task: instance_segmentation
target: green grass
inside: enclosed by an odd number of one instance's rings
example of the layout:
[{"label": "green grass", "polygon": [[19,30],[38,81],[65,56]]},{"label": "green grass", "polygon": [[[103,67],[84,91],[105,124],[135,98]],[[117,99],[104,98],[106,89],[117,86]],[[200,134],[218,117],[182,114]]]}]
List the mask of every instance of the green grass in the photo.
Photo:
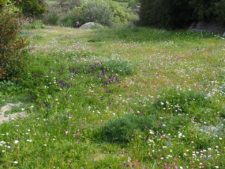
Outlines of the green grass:
[{"label": "green grass", "polygon": [[173,32],[146,28],[125,28],[90,30],[85,30],[45,26],[41,29],[26,29],[22,32],[22,36],[27,36],[30,41],[30,56],[27,72],[19,82],[0,82],[0,106],[10,102],[23,102],[29,117],[25,119],[2,124],[0,128],[0,168],[19,168],[23,169],[40,168],[91,168],[131,168],[132,164],[136,168],[148,168],[163,169],[171,166],[182,168],[225,168],[225,137],[224,133],[225,103],[224,87],[225,83],[225,41],[221,38],[206,34],[201,34],[182,31]]}]

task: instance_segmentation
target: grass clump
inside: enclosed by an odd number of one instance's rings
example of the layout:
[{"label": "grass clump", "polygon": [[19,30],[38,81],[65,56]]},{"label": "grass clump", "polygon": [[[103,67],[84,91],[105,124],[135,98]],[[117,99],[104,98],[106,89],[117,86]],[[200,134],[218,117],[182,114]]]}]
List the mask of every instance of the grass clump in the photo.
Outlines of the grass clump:
[{"label": "grass clump", "polygon": [[23,26],[27,29],[43,29],[44,27],[44,25],[42,21],[40,20],[34,20],[34,21]]},{"label": "grass clump", "polygon": [[131,75],[133,72],[133,70],[129,62],[125,61],[117,60],[110,60],[108,61],[103,64],[103,68],[107,70],[107,71],[111,73],[115,73],[121,75]]},{"label": "grass clump", "polygon": [[180,113],[191,113],[193,108],[202,108],[208,105],[210,102],[205,96],[204,94],[193,91],[186,91],[174,89],[170,89],[161,94],[154,104],[154,105],[157,110],[162,110],[168,112],[177,114]]},{"label": "grass clump", "polygon": [[101,140],[112,143],[122,144],[126,144],[130,142],[134,137],[135,135],[135,131],[143,132],[142,131],[150,129],[154,126],[153,125],[154,118],[153,118],[149,116],[148,117],[142,116],[132,115],[134,114],[130,115],[127,115],[123,117],[118,119],[112,120],[105,124],[105,125],[100,131],[99,136]]}]

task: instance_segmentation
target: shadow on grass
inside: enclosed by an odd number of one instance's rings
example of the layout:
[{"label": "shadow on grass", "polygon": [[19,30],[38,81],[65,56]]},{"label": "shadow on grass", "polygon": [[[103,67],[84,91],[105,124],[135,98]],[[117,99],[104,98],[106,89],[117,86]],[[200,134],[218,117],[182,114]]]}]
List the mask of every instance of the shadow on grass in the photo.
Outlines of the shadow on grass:
[{"label": "shadow on grass", "polygon": [[214,36],[212,35],[213,34],[192,32],[183,30],[171,31],[155,29],[151,28],[141,27],[132,28],[124,27],[120,27],[122,28],[108,29],[100,29],[96,30],[92,37],[89,40],[89,42],[94,42],[115,41],[119,41],[117,40],[128,42],[135,42],[139,43],[144,42],[153,42],[170,41],[175,40],[190,41],[194,41],[199,40],[205,38],[211,38]]}]

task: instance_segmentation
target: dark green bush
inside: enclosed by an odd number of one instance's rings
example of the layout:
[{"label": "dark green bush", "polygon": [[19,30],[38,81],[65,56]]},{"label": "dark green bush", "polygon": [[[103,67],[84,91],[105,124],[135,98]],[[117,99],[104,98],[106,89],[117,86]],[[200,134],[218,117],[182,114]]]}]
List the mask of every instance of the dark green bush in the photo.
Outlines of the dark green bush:
[{"label": "dark green bush", "polygon": [[142,25],[147,25],[154,26],[162,28],[185,28],[189,26],[193,22],[203,21],[206,22],[217,22],[221,24],[225,24],[225,4],[224,0],[141,0],[141,9],[140,16]]},{"label": "dark green bush", "polygon": [[14,3],[15,1],[15,5],[19,8],[20,8],[22,12],[25,16],[29,16],[33,17],[35,16],[39,16],[45,12],[45,5],[44,0],[23,0],[19,1],[17,0],[13,0]]},{"label": "dark green bush", "polygon": [[58,11],[57,10],[53,10],[52,8],[52,10],[45,13],[43,17],[43,22],[50,25],[57,25],[59,22],[60,17]]},{"label": "dark green bush", "polygon": [[5,79],[7,79],[18,78],[19,74],[23,72],[25,65],[26,60],[25,57],[25,52],[24,48],[26,44],[24,39],[18,36],[18,34],[21,28],[20,25],[19,19],[19,15],[16,10],[12,5],[5,5],[7,6],[1,8],[0,15],[0,68],[0,80]]},{"label": "dark green bush", "polygon": [[99,135],[101,140],[112,143],[124,144],[128,143],[132,140],[135,135],[135,131],[147,131],[153,127],[153,123],[154,119],[150,116],[146,117],[144,116],[126,115],[124,117],[110,121],[101,129]]},{"label": "dark green bush", "polygon": [[141,7],[141,11],[140,15],[141,23],[145,25],[152,25],[157,27],[170,28],[180,28],[185,27],[191,23],[192,21],[192,10],[189,6],[189,0],[141,0],[142,4]]}]

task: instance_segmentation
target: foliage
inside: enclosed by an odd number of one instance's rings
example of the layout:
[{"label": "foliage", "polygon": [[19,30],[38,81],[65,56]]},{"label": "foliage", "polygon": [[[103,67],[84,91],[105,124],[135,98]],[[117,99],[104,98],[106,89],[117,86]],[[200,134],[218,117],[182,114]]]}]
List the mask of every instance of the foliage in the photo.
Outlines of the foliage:
[{"label": "foliage", "polygon": [[21,72],[23,71],[25,64],[26,61],[25,56],[25,52],[24,48],[26,44],[24,39],[18,36],[20,29],[21,29],[19,19],[19,15],[14,7],[10,5],[6,5],[1,11],[0,16],[0,38],[1,36],[0,43],[0,61],[1,59],[0,66],[0,79],[9,79],[18,77]]},{"label": "foliage", "polygon": [[132,115],[128,115],[121,118],[109,121],[101,130],[98,134],[100,135],[98,136],[101,140],[112,143],[124,144],[129,143],[133,139],[135,135],[135,131],[142,131],[147,130],[152,128],[152,124],[154,119],[149,116],[149,117],[138,116]]},{"label": "foliage", "polygon": [[24,28],[29,29],[43,29],[44,27],[44,25],[42,21],[40,20],[35,20],[31,22],[30,23],[24,24]]},{"label": "foliage", "polygon": [[88,22],[94,22],[99,23],[103,25],[107,25],[109,26],[113,23],[111,22],[112,18],[112,13],[109,7],[106,2],[100,1],[88,1],[90,2],[86,3],[82,6],[81,23],[82,24]]},{"label": "foliage", "polygon": [[[45,27],[44,29],[24,30],[22,35],[29,35],[31,54],[27,71],[21,82],[13,82],[9,81],[0,83],[0,107],[8,103],[23,102],[21,107],[27,114],[27,119],[20,119],[0,125],[0,155],[1,161],[0,168],[35,168],[39,169],[48,168],[117,168],[176,168],[225,168],[225,159],[224,104],[225,100],[224,93],[224,40],[219,37],[185,31],[170,31],[145,28],[138,28],[132,29],[127,27],[115,29],[86,30],[58,27]],[[198,102],[188,102],[188,113],[179,113],[154,106],[160,99],[164,101],[164,97],[183,105],[182,98],[200,98]],[[117,73],[120,81],[109,85],[102,85],[101,67],[109,69],[107,75],[115,75],[114,71],[122,70],[121,74]],[[116,124],[120,128],[107,128],[107,135],[93,135],[97,132],[104,134],[103,130],[109,123]],[[136,66],[135,73],[127,75],[127,63],[133,71],[132,64]],[[128,142],[124,141],[114,141],[114,136],[119,139],[124,140],[124,136],[118,133],[125,133],[125,140],[129,138]],[[206,96],[206,106],[202,106],[205,101],[201,96]],[[165,88],[177,89],[165,91]],[[178,96],[179,92],[185,96]]]},{"label": "foliage", "polygon": [[26,16],[30,16],[33,17],[42,15],[45,11],[45,4],[43,0],[24,0],[20,1],[16,0],[13,0],[13,1],[17,7],[21,9],[22,13]]},{"label": "foliage", "polygon": [[50,25],[57,25],[59,21],[60,17],[59,16],[59,12],[58,14],[59,11],[55,9],[52,9],[52,10],[45,13],[43,17],[43,22]]},{"label": "foliage", "polygon": [[192,1],[184,0],[181,1],[177,0],[142,0],[141,3],[142,4],[140,18],[141,16],[141,23],[145,25],[150,25],[159,27],[164,28],[185,28],[187,27],[193,22],[203,21],[208,22],[217,22],[223,24],[225,23],[224,16],[224,12],[223,12],[225,8],[223,0],[212,0],[208,1],[202,0],[190,0]]},{"label": "foliage", "polygon": [[188,0],[181,0],[183,1],[177,0],[142,0],[141,3],[141,14],[140,12],[141,23],[145,25],[153,25],[158,27],[173,28],[180,28],[185,27],[191,23],[192,21],[191,11],[192,12],[188,5]]},{"label": "foliage", "polygon": [[[75,5],[65,5],[63,2],[64,6],[61,3],[53,7],[50,7],[47,13],[45,14],[44,19],[45,23],[54,24],[59,24],[64,26],[77,27],[78,27],[83,24],[89,22],[94,22],[107,26],[111,26],[115,24],[123,24],[135,19],[135,16],[130,9],[116,2],[110,0],[110,1],[97,0],[91,1],[90,0],[86,1],[83,0],[78,3],[75,3]],[[66,8],[65,6],[70,6]]]}]

